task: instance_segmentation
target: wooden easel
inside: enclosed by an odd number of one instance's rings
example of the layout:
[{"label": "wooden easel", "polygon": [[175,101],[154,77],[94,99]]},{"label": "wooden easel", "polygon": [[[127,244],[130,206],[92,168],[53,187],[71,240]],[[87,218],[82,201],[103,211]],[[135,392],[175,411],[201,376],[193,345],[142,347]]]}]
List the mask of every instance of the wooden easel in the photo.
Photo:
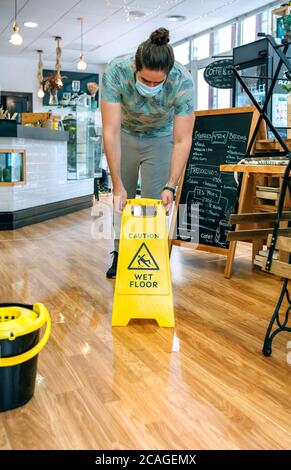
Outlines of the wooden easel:
[{"label": "wooden easel", "polygon": [[[227,275],[231,267],[233,262],[235,251],[235,245],[231,244],[228,248],[224,248],[215,246],[198,244],[181,240],[174,239],[175,232],[177,221],[178,210],[180,202],[187,164],[184,169],[183,174],[180,179],[176,196],[169,232],[169,251],[171,255],[172,245],[183,246],[197,250],[224,255],[227,257],[227,262],[224,277],[230,277]],[[253,112],[253,113],[247,145],[249,145],[251,138],[253,134],[259,118],[259,112],[253,107],[244,107],[238,108],[221,109],[205,111],[199,111],[195,112],[194,121],[194,130],[196,118],[200,116],[233,114]],[[264,125],[260,130],[258,134],[258,138],[266,138],[266,126]],[[241,194],[240,199],[245,200],[247,187],[242,186],[240,193]]]}]

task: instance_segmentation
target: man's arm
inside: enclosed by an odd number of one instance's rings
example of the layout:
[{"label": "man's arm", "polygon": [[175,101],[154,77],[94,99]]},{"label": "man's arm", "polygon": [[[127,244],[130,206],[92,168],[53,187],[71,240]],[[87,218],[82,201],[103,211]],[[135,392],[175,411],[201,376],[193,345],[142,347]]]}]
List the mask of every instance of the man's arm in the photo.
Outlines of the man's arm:
[{"label": "man's arm", "polygon": [[[175,116],[174,121],[174,143],[169,178],[166,184],[176,188],[180,177],[187,162],[191,148],[194,117],[194,113],[193,115],[183,116]],[[165,190],[162,194],[163,205],[167,211],[170,209],[173,199],[173,195],[171,191]]]},{"label": "man's arm", "polygon": [[115,210],[122,210],[126,202],[127,195],[122,182],[120,169],[121,149],[120,135],[121,123],[121,107],[120,103],[112,103],[102,100],[101,105],[102,121],[103,135],[104,149],[111,175],[113,187],[113,191],[115,203]]}]

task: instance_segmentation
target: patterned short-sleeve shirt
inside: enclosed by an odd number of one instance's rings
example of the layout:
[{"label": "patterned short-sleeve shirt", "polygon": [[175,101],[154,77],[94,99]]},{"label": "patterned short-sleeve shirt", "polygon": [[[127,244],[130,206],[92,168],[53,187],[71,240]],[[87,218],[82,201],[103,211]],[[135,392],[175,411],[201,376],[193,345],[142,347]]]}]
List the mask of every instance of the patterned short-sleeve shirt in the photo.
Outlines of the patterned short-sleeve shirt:
[{"label": "patterned short-sleeve shirt", "polygon": [[176,61],[173,66],[161,91],[155,97],[144,97],[139,94],[135,85],[134,62],[134,56],[125,56],[115,59],[109,63],[103,76],[101,95],[103,100],[112,103],[121,103],[121,126],[124,131],[133,134],[137,134],[149,137],[171,135],[173,132],[173,127],[174,115],[179,116],[184,116],[191,115],[194,110],[194,87],[192,77],[185,67]]}]

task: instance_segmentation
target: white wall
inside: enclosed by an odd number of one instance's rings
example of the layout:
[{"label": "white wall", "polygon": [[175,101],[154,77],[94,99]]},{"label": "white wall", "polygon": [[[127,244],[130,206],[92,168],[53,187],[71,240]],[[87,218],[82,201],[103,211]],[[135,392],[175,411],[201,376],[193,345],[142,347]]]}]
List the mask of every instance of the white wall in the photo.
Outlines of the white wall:
[{"label": "white wall", "polygon": [[[0,57],[0,91],[9,91],[33,93],[33,112],[41,112],[43,109],[42,104],[42,100],[37,97],[38,84],[37,73],[37,54],[34,60],[18,58]],[[100,74],[99,81],[101,84],[103,73],[105,69],[106,65],[93,65],[89,64],[86,72],[98,73]],[[63,61],[62,66],[63,70],[73,71],[77,71],[71,64],[67,65]],[[44,63],[44,68],[54,69],[54,63]]]}]

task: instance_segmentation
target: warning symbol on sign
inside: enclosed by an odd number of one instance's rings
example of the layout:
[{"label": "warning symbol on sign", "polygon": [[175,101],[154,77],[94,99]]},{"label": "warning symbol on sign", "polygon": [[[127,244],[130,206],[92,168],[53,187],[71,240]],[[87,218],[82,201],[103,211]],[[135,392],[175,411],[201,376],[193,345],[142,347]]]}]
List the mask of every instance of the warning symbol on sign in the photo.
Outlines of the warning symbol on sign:
[{"label": "warning symbol on sign", "polygon": [[145,243],[142,243],[142,244],[134,257],[128,267],[128,270],[159,270],[159,267],[155,260],[153,256],[150,252],[148,248]]}]

